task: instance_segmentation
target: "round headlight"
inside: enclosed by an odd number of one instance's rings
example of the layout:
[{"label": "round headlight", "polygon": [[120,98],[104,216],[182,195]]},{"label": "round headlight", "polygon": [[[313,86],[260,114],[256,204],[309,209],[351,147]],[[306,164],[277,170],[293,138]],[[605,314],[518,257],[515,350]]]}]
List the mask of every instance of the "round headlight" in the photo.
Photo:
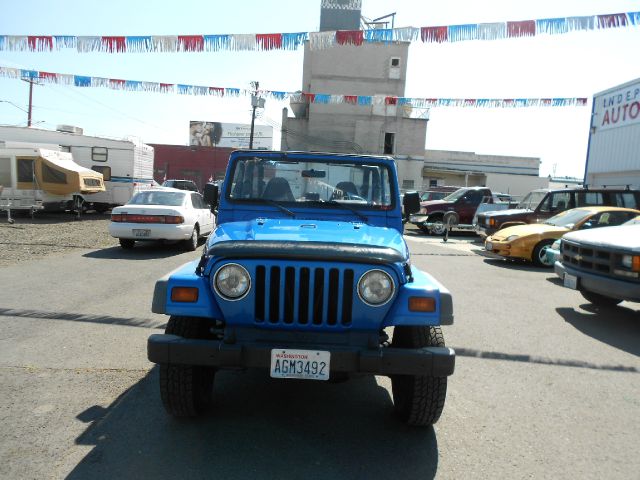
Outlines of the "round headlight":
[{"label": "round headlight", "polygon": [[214,277],[214,288],[219,295],[229,300],[237,300],[246,295],[249,290],[251,282],[249,274],[245,268],[240,265],[233,263],[229,263],[218,269]]},{"label": "round headlight", "polygon": [[385,304],[392,296],[394,292],[394,284],[392,279],[389,274],[381,270],[370,270],[361,277],[358,283],[358,292],[361,299],[366,303],[373,306],[379,306]]}]

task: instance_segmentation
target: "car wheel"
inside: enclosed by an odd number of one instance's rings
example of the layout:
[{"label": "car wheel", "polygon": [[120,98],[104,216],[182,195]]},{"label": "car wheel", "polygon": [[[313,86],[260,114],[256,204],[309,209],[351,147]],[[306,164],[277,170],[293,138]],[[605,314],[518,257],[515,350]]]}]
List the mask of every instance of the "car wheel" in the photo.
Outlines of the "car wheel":
[{"label": "car wheel", "polygon": [[545,240],[538,243],[534,249],[532,257],[533,262],[536,266],[549,268],[553,267],[553,263],[548,260],[546,252],[550,248],[554,241],[555,240]]},{"label": "car wheel", "polygon": [[129,239],[120,238],[119,241],[121,247],[128,250],[134,248],[135,244],[135,240]]},{"label": "car wheel", "polygon": [[424,233],[427,234],[429,234],[429,228],[422,224],[417,224],[418,228]]},{"label": "car wheel", "polygon": [[[392,375],[391,380],[394,406],[394,410],[399,419],[409,425],[416,426],[428,426],[436,423],[441,415],[445,402],[447,386],[447,377],[442,377],[411,375]],[[418,348],[430,346],[445,347],[444,338],[440,327],[414,326],[395,326],[391,347],[399,348]]]},{"label": "car wheel", "polygon": [[[211,406],[214,379],[216,368],[193,365],[171,364],[161,364],[159,377],[161,399],[165,410],[170,414],[177,417],[193,417],[205,412]],[[210,337],[207,320],[203,318],[171,316],[164,333],[192,339],[205,339]]]},{"label": "car wheel", "polygon": [[191,236],[188,240],[185,240],[184,246],[185,250],[190,251],[194,251],[197,249],[199,241],[199,230],[197,225],[195,225],[193,230]]},{"label": "car wheel", "polygon": [[431,234],[440,236],[444,234],[446,228],[443,222],[443,218],[442,217],[438,217],[438,218],[433,219],[432,224],[430,231]]},{"label": "car wheel", "polygon": [[622,302],[622,300],[606,296],[593,292],[582,290],[579,291],[585,299],[591,303],[597,306],[606,307],[613,307],[617,305]]}]

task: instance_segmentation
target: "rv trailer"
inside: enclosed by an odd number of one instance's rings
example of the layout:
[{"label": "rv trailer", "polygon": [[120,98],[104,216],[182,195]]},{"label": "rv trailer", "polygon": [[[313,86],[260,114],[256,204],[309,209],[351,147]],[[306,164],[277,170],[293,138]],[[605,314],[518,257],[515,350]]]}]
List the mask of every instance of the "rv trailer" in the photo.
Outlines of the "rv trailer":
[{"label": "rv trailer", "polygon": [[58,145],[60,150],[72,153],[74,161],[84,167],[102,173],[106,190],[89,196],[79,195],[82,210],[94,209],[102,213],[112,207],[126,204],[135,193],[152,187],[153,181],[154,149],[136,139],[120,140],[84,135],[81,128],[59,124],[56,131],[27,127],[0,126],[0,140],[8,140],[41,144]]},{"label": "rv trailer", "polygon": [[7,211],[7,218],[11,223],[11,210],[28,210],[32,214],[39,209],[56,210],[77,210],[79,196],[90,196],[105,191],[102,174],[83,167],[74,162],[70,153],[19,142],[0,142],[0,210]]}]

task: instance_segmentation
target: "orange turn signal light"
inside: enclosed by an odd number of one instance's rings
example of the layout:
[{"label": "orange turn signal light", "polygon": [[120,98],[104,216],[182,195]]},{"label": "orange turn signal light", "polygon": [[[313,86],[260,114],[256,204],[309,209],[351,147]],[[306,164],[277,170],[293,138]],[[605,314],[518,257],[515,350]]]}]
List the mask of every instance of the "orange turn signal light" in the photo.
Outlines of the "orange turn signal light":
[{"label": "orange turn signal light", "polygon": [[199,294],[198,288],[190,287],[173,287],[171,293],[171,301],[175,302],[192,303],[197,302]]},{"label": "orange turn signal light", "polygon": [[436,309],[436,303],[434,298],[428,297],[410,297],[408,303],[409,311],[418,312],[434,312]]},{"label": "orange turn signal light", "polygon": [[640,272],[640,256],[636,255],[632,257],[632,271],[639,272]]}]

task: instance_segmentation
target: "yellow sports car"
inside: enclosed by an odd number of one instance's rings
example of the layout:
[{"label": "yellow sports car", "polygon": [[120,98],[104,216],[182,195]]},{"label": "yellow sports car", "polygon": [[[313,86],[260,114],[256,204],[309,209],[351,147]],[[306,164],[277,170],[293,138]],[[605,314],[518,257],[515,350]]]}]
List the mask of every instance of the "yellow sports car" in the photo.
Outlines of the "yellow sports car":
[{"label": "yellow sports car", "polygon": [[592,207],[582,207],[568,210],[548,219],[544,223],[519,225],[502,229],[485,239],[485,250],[504,257],[528,260],[541,267],[553,267],[546,254],[546,250],[558,239],[570,231],[591,228],[619,225],[637,216],[640,211],[635,209],[603,206],[594,206]]}]

